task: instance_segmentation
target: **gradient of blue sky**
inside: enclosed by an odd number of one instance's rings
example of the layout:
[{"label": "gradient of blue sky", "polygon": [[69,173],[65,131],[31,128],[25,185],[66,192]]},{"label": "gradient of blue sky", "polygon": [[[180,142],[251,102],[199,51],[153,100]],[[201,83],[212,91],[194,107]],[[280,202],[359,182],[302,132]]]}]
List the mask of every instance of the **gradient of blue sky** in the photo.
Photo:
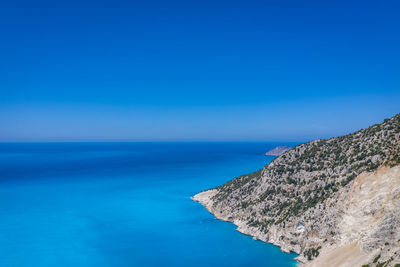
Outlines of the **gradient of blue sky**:
[{"label": "gradient of blue sky", "polygon": [[147,1],[12,1],[0,3],[0,93],[0,141],[127,140],[276,140],[301,141],[344,134],[370,125],[400,112],[400,1],[304,1],[292,0],[242,1],[179,1],[151,0]]}]

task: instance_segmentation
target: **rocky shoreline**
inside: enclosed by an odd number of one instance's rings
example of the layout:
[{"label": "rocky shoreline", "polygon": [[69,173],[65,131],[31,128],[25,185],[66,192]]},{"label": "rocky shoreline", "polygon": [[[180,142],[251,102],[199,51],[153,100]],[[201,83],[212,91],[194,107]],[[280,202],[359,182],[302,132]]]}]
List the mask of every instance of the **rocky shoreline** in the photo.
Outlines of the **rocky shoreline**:
[{"label": "rocky shoreline", "polygon": [[[328,266],[361,266],[367,262],[373,262],[374,258],[378,257],[392,264],[387,266],[394,266],[395,261],[400,259],[400,243],[395,241],[400,239],[400,234],[397,229],[400,224],[400,166],[390,167],[383,167],[373,172],[362,173],[353,181],[348,189],[340,191],[332,202],[339,201],[344,203],[320,216],[334,215],[340,219],[336,220],[338,232],[332,235],[332,231],[323,238],[316,233],[312,235],[312,226],[301,223],[293,224],[286,224],[285,226],[273,225],[266,233],[255,227],[249,226],[249,222],[215,207],[213,199],[218,193],[218,189],[210,189],[195,195],[191,199],[200,203],[212,214],[218,219],[236,224],[238,232],[254,237],[253,239],[273,244],[286,253],[294,252],[300,255],[294,259],[301,264],[309,267]],[[301,254],[302,248],[292,242],[284,242],[288,237],[293,239],[293,235],[298,237],[297,243],[310,242],[319,247],[317,257],[311,261]],[[328,239],[332,242],[320,242],[321,238]],[[382,242],[386,242],[384,248],[380,248]]]},{"label": "rocky shoreline", "polygon": [[[293,252],[299,254],[300,250],[295,248],[292,246],[288,246],[284,244],[271,240],[264,234],[259,231],[255,231],[247,226],[247,222],[236,219],[236,220],[229,216],[225,216],[220,213],[216,212],[213,207],[213,203],[212,197],[219,193],[217,189],[211,189],[199,193],[190,198],[194,201],[198,202],[206,208],[210,213],[214,215],[216,219],[232,223],[237,226],[236,230],[241,233],[250,236],[255,240],[259,240],[268,243],[272,244],[280,248],[280,250],[286,253]],[[296,257],[295,260],[303,265],[305,263],[298,257]]]}]

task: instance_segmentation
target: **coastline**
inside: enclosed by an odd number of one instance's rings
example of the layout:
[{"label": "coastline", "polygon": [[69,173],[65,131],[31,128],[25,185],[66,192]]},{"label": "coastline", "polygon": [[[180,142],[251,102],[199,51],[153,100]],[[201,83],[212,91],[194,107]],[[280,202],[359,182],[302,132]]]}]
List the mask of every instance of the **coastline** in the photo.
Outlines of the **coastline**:
[{"label": "coastline", "polygon": [[[291,243],[282,241],[279,237],[290,233],[287,229],[293,229],[293,223],[286,229],[275,225],[271,227],[267,234],[261,232],[256,228],[249,226],[247,222],[235,218],[240,218],[241,214],[232,215],[231,211],[222,207],[214,208],[214,202],[212,198],[220,192],[216,189],[206,190],[190,198],[200,203],[212,214],[218,219],[230,222],[237,226],[237,231],[243,234],[251,236],[255,239],[278,246],[281,251],[288,253],[293,252],[299,255],[293,259],[301,266],[340,266],[344,267],[359,266],[372,261],[378,256],[384,258],[384,262],[393,262],[392,266],[398,260],[387,257],[388,253],[392,257],[400,254],[397,243],[392,246],[385,245],[387,249],[382,249],[379,245],[374,245],[377,237],[387,242],[393,234],[386,228],[394,223],[391,218],[397,220],[400,216],[398,211],[400,186],[400,165],[392,167],[384,166],[372,172],[363,172],[354,179],[347,188],[340,190],[334,200],[338,200],[339,204],[334,215],[339,216],[338,231],[334,237],[334,242],[325,243],[316,243],[321,249],[318,256],[312,260],[307,260],[304,255],[299,253]],[[375,219],[378,213],[380,219]],[[295,231],[304,231],[304,228]]]},{"label": "coastline", "polygon": [[299,253],[291,248],[281,243],[276,242],[272,239],[270,240],[266,237],[260,233],[252,232],[247,226],[247,222],[235,219],[217,212],[213,208],[213,204],[212,197],[218,193],[218,189],[210,189],[201,192],[191,197],[191,200],[198,202],[219,220],[228,222],[232,223],[237,226],[236,231],[237,231],[245,235],[251,236],[255,240],[259,240],[263,242],[271,244],[279,248],[282,252],[289,253],[295,253],[298,255],[293,259],[297,262],[297,266],[306,263],[299,259]]}]

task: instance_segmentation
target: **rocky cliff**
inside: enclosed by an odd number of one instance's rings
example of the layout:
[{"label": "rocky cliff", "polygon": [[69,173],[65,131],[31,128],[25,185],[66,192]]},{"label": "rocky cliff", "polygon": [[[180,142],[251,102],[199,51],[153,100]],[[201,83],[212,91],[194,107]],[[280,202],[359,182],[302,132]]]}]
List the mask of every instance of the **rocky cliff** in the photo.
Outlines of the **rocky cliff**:
[{"label": "rocky cliff", "polygon": [[400,263],[400,113],[384,122],[345,136],[301,144],[285,152],[259,171],[238,177],[217,188],[205,191],[192,198],[200,202],[219,219],[230,221],[237,225],[240,232],[251,235],[258,239],[275,244],[285,251],[293,251],[301,255],[296,260],[310,266],[392,266]]}]

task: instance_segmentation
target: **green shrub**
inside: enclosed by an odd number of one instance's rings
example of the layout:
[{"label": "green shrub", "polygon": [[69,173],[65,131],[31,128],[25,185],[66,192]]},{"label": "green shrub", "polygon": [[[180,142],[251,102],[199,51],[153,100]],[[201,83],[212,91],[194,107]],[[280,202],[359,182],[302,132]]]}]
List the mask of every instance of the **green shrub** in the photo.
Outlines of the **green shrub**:
[{"label": "green shrub", "polygon": [[381,256],[380,254],[374,258],[373,263],[376,263],[379,259]]}]

